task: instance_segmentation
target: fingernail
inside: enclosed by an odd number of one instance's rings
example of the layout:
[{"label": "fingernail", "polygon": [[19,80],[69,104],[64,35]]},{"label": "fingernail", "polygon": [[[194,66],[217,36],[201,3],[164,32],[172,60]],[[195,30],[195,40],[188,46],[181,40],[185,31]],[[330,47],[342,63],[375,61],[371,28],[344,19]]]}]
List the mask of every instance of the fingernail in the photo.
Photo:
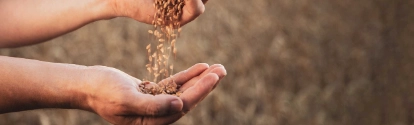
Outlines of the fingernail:
[{"label": "fingernail", "polygon": [[173,113],[178,112],[182,110],[182,104],[180,100],[176,99],[177,100],[173,100],[170,105],[170,111],[168,112]]}]

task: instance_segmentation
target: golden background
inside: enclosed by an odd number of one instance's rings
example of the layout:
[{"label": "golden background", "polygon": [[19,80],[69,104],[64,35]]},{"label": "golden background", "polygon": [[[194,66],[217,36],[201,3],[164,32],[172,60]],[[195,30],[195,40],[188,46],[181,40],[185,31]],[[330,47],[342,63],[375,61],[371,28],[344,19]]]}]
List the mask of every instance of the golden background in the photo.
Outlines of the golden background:
[{"label": "golden background", "polygon": [[[205,62],[210,64],[221,63],[226,67],[228,75],[212,93],[192,111],[174,124],[181,125],[345,125],[414,125],[414,0],[210,0],[206,7],[206,12],[197,19],[184,27],[181,37],[177,40],[178,52],[175,71],[183,70],[199,62]],[[140,79],[145,77],[146,52],[145,47],[149,42],[148,30],[149,26],[124,17],[110,20],[95,22],[70,33],[41,44],[13,49],[0,49],[0,55],[28,58],[45,61],[86,65],[103,65],[117,68]],[[95,114],[79,110],[44,109],[38,110],[4,114],[0,116],[0,125],[92,125],[109,124]]]}]

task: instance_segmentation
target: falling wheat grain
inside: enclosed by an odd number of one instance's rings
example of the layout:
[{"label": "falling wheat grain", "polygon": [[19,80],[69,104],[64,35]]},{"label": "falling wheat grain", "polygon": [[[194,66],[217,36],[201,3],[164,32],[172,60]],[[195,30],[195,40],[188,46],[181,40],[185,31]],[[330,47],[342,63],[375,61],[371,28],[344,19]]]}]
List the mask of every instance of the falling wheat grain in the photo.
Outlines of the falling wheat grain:
[{"label": "falling wheat grain", "polygon": [[[176,57],[177,53],[177,49],[175,45],[178,37],[181,30],[179,20],[181,18],[183,5],[185,5],[184,0],[155,0],[153,5],[156,10],[152,24],[154,29],[147,32],[156,39],[146,46],[148,58],[148,64],[145,66],[148,72],[148,76],[140,86],[140,90],[144,93],[153,94],[153,95],[160,94],[174,94],[178,96],[180,95],[177,91],[179,86],[175,83],[171,75],[174,69],[172,55]],[[154,52],[151,48],[155,48]],[[156,83],[161,80],[164,80],[158,83]]]}]

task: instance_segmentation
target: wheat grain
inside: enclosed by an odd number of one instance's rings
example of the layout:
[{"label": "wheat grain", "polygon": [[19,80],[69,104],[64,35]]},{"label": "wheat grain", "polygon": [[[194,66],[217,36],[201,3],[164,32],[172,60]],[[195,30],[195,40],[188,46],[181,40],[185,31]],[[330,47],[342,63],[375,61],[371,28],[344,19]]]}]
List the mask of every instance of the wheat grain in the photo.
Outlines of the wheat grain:
[{"label": "wheat grain", "polygon": [[[153,6],[156,10],[153,19],[151,23],[155,29],[151,30],[148,30],[148,33],[154,37],[156,41],[146,46],[148,58],[148,63],[146,66],[149,76],[147,80],[152,79],[155,83],[159,80],[164,79],[164,83],[162,80],[158,85],[164,91],[160,92],[156,85],[150,84],[140,85],[141,91],[145,93],[157,94],[164,93],[169,94],[173,94],[178,96],[181,94],[176,92],[178,87],[170,76],[170,73],[173,73],[173,59],[170,59],[172,53],[175,60],[177,52],[177,48],[175,46],[178,37],[181,31],[180,20],[182,13],[182,9],[185,4],[183,0],[155,0]],[[156,48],[154,51],[150,51],[152,47]],[[152,44],[156,44],[156,46],[150,46]],[[145,83],[151,83],[146,81]],[[150,85],[147,87],[145,86]]]}]

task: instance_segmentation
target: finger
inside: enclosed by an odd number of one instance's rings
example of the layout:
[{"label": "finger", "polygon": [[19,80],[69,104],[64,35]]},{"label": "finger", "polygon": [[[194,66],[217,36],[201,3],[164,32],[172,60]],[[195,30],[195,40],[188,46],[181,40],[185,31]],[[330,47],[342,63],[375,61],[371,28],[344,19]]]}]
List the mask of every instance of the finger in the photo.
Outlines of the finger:
[{"label": "finger", "polygon": [[216,87],[220,82],[227,74],[227,72],[224,66],[220,64],[216,64],[211,67],[215,66],[216,68],[211,71],[211,73],[214,73],[218,75],[219,76],[219,80],[218,81],[213,88],[214,90]]},{"label": "finger", "polygon": [[182,110],[183,104],[182,100],[179,98],[175,96],[169,95],[155,95],[155,96],[147,94],[137,93],[135,97],[137,97],[132,99],[131,98],[130,106],[132,107],[126,107],[126,109],[128,109],[132,110],[134,114],[138,115],[149,116],[165,116],[163,115],[179,112]]},{"label": "finger", "polygon": [[[182,92],[184,91],[195,84],[199,79],[203,77],[209,73],[216,73],[220,78],[225,77],[223,76],[227,73],[225,73],[225,69],[223,74],[224,65],[223,67],[221,64],[215,64],[211,66],[209,67],[211,68],[209,68],[200,75],[196,77],[193,78],[186,83],[181,86],[179,90]],[[221,69],[216,69],[219,68]]]},{"label": "finger", "polygon": [[204,5],[205,4],[206,4],[208,0],[202,0]]},{"label": "finger", "polygon": [[206,96],[208,95],[216,83],[219,79],[220,78],[216,75],[218,74],[211,73],[209,74],[208,74],[197,82],[195,85],[189,88],[183,93],[182,93],[180,97],[183,102],[184,106],[182,110],[186,113],[187,112],[190,110]]},{"label": "finger", "polygon": [[194,77],[198,76],[200,74],[204,71],[209,68],[209,65],[205,63],[198,63],[191,67],[186,70],[182,71],[178,73],[173,76],[174,81],[178,84],[182,84],[186,82]]},{"label": "finger", "polygon": [[179,112],[171,115],[156,117],[141,117],[135,120],[135,124],[138,125],[164,125],[173,123],[178,120],[183,116],[185,115],[181,112]]},{"label": "finger", "polygon": [[216,87],[220,82],[227,74],[226,69],[224,67],[220,67],[218,68],[217,68],[213,71],[212,72],[217,74],[219,78],[219,79],[213,88],[214,90]]},{"label": "finger", "polygon": [[200,76],[204,76],[208,74],[208,73],[212,73],[210,72],[216,68],[221,67],[225,67],[223,65],[219,64],[214,64],[210,66],[208,70],[207,68],[207,71],[202,73]]},{"label": "finger", "polygon": [[226,68],[225,70],[224,66],[220,65],[220,66],[216,68],[211,72],[217,74],[218,75],[220,79],[227,75]]},{"label": "finger", "polygon": [[195,19],[205,11],[205,7],[203,1],[199,0],[185,0],[185,4],[183,8],[183,13],[180,22],[181,25],[184,25],[191,21]]}]

